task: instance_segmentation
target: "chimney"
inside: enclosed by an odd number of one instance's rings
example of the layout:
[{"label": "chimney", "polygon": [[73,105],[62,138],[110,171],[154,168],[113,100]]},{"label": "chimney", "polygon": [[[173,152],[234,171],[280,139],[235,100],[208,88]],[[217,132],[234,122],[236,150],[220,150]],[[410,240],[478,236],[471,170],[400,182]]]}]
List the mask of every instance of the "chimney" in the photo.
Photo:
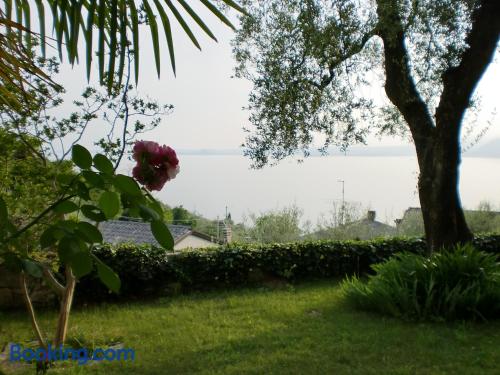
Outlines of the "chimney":
[{"label": "chimney", "polygon": [[219,221],[219,231],[220,235],[219,239],[223,244],[227,244],[231,242],[232,240],[232,233],[231,226],[228,221]]},{"label": "chimney", "polygon": [[376,211],[369,210],[367,213],[367,220],[371,222],[375,221],[376,213]]}]

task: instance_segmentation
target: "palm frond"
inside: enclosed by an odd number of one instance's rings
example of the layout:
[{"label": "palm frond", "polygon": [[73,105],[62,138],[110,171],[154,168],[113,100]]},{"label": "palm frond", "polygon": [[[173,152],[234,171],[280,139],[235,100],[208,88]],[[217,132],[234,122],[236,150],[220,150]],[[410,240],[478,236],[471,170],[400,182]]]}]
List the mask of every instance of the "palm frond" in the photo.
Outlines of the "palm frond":
[{"label": "palm frond", "polygon": [[[230,21],[214,2],[207,0],[154,0],[154,9],[148,0],[35,0],[38,26],[32,25],[31,18],[35,8],[31,8],[32,0],[3,0],[3,6],[0,10],[0,41],[3,52],[0,56],[0,69],[4,69],[0,75],[0,101],[5,104],[7,102],[19,107],[26,95],[25,83],[22,78],[25,74],[38,74],[41,78],[45,78],[29,57],[33,38],[38,39],[42,56],[46,55],[46,18],[48,13],[53,27],[52,31],[61,61],[65,56],[71,64],[78,62],[79,42],[84,41],[87,78],[91,76],[93,55],[96,54],[99,79],[111,89],[114,78],[121,79],[127,49],[130,45],[133,51],[136,84],[139,78],[139,63],[140,59],[139,38],[140,32],[149,32],[153,45],[156,69],[159,76],[161,68],[160,48],[161,44],[159,29],[162,28],[168,48],[171,67],[175,75],[176,69],[172,29],[172,20],[178,22],[183,31],[197,48],[202,49],[191,27],[196,26],[212,39],[217,40],[205,21],[193,10],[192,3],[198,3],[204,7],[219,20],[234,29],[234,25]],[[245,12],[237,3],[231,0],[220,0],[227,6],[239,12]],[[1,89],[6,86],[8,77],[10,88],[15,81],[18,93]],[[148,27],[140,27],[142,23],[146,23]],[[111,74],[104,75],[106,68]],[[50,12],[44,11],[48,7]],[[48,80],[49,84],[56,84]],[[18,37],[13,37],[14,32]]]}]

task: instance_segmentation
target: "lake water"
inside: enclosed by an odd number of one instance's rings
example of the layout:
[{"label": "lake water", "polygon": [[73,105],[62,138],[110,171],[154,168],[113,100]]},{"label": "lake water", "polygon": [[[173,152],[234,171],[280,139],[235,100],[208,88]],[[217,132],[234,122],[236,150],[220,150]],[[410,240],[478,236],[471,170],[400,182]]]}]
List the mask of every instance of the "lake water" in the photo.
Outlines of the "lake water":
[{"label": "lake water", "polygon": [[[194,210],[206,217],[211,218],[224,217],[226,205],[234,220],[239,221],[250,212],[258,213],[295,204],[304,211],[304,219],[316,224],[319,216],[331,210],[332,202],[342,200],[342,185],[338,180],[345,180],[345,201],[359,202],[362,206],[376,211],[378,220],[390,223],[396,218],[401,217],[406,208],[419,205],[416,187],[418,172],[416,157],[387,157],[343,156],[311,157],[300,163],[291,160],[282,162],[274,167],[267,167],[261,170],[250,170],[250,161],[243,156],[229,155],[180,155],[181,172],[176,179],[168,183],[158,196],[162,201],[172,206],[182,205],[189,210]],[[498,208],[500,201],[500,159],[474,158],[463,158],[460,188],[463,205],[468,208],[475,208],[481,200],[488,200]]]}]

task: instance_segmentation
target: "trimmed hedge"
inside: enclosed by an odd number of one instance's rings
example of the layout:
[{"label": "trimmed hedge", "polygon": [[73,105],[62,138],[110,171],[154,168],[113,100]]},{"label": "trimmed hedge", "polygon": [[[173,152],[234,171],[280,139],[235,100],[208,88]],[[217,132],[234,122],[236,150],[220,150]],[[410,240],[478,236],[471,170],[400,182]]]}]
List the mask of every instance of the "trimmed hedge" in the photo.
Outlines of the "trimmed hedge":
[{"label": "trimmed hedge", "polygon": [[[94,253],[120,275],[122,285],[119,296],[111,295],[101,283],[95,272],[79,281],[76,293],[76,301],[98,301],[111,298],[139,298],[151,295],[160,295],[182,290],[197,290],[230,285],[241,285],[276,278],[291,280],[310,278],[343,277],[349,275],[361,275],[371,272],[371,265],[384,261],[396,253],[407,252],[424,255],[426,247],[423,239],[402,239],[394,238],[369,241],[321,241],[280,244],[234,244],[213,249],[200,249],[188,250],[178,253],[169,253],[159,248],[124,244],[114,247],[107,245],[96,248]],[[473,243],[477,248],[486,252],[500,254],[500,235],[478,237]]]}]

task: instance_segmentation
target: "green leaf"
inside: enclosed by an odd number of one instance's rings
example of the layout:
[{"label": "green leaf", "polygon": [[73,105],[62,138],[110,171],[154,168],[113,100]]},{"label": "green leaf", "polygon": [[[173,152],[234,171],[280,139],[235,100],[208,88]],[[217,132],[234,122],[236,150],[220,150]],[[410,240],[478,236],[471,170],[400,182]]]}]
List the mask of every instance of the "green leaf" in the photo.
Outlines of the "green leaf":
[{"label": "green leaf", "polygon": [[107,174],[113,174],[114,170],[113,164],[112,163],[105,155],[101,154],[96,154],[93,159],[93,162],[96,169],[101,172]]},{"label": "green leaf", "polygon": [[134,206],[128,208],[128,216],[131,217],[136,218],[140,217],[140,209],[138,207]]},{"label": "green leaf", "polygon": [[169,19],[161,5],[158,0],[154,0],[158,10],[163,26],[167,42],[171,63],[172,69],[175,76],[176,72],[175,59],[174,47],[172,37],[172,33]]},{"label": "green leaf", "polygon": [[77,144],[73,146],[72,151],[72,159],[75,164],[82,169],[89,169],[92,165],[92,157],[89,151],[84,147],[80,145]]},{"label": "green leaf", "polygon": [[61,214],[67,214],[78,210],[79,209],[78,205],[71,201],[67,200],[60,203],[54,208],[54,212]]},{"label": "green leaf", "polygon": [[45,13],[44,6],[41,0],[35,0],[36,5],[38,10],[39,19],[40,31],[40,36],[42,56],[45,57],[46,55],[46,49],[45,28]]},{"label": "green leaf", "polygon": [[[68,17],[70,29],[69,38],[69,58],[72,66],[77,58],[78,60],[78,43],[80,28],[80,24],[83,1],[77,1],[73,4],[72,4],[68,13]],[[82,19],[82,27],[83,25],[83,21]]]},{"label": "green leaf", "polygon": [[105,187],[105,183],[103,179],[98,173],[91,171],[84,171],[83,170],[82,175],[84,178],[89,184],[95,188],[101,189]]},{"label": "green leaf", "polygon": [[[24,16],[24,24],[29,31],[31,28],[31,19],[29,1],[22,1],[22,8]],[[32,46],[31,37],[29,33],[25,33],[25,38],[26,46],[28,50],[31,50]]]},{"label": "green leaf", "polygon": [[235,28],[233,24],[229,21],[219,9],[208,0],[200,0],[210,11],[224,23],[228,26],[234,30],[235,30]]},{"label": "green leaf", "polygon": [[98,222],[104,221],[106,220],[106,216],[105,215],[100,208],[97,207],[92,205],[82,205],[81,210],[85,217],[86,217],[91,220]]},{"label": "green leaf", "polygon": [[110,191],[105,191],[101,196],[99,200],[99,206],[106,216],[107,219],[110,219],[117,215],[120,209],[120,200],[118,194]]},{"label": "green leaf", "polygon": [[57,242],[56,233],[57,229],[56,228],[52,226],[48,228],[41,234],[40,239],[40,244],[42,249],[44,249],[53,245]]},{"label": "green leaf", "polygon": [[146,220],[150,220],[155,221],[162,219],[161,218],[156,211],[151,208],[141,204],[139,205],[140,213],[141,217]]},{"label": "green leaf", "polygon": [[170,0],[165,0],[165,1],[167,5],[170,9],[181,26],[192,42],[197,48],[201,50],[201,47],[196,38],[190,29],[188,25],[179,12],[175,7]]},{"label": "green leaf", "polygon": [[149,202],[149,207],[153,209],[160,217],[163,217],[164,213],[164,211],[160,203],[152,197],[149,198],[153,199]]},{"label": "green leaf", "polygon": [[81,198],[87,201],[90,200],[89,190],[88,188],[83,182],[79,181],[78,181],[76,185],[76,194]]},{"label": "green leaf", "polygon": [[120,87],[122,84],[123,75],[125,66],[125,58],[128,52],[127,49],[128,42],[127,35],[127,19],[126,2],[122,0],[119,4],[120,10],[120,16],[119,14],[120,24],[119,30],[120,38],[119,59],[118,74],[118,86]]},{"label": "green leaf", "polygon": [[246,15],[248,15],[248,14],[245,9],[240,6],[240,5],[235,2],[231,0],[222,0],[222,2],[234,9]]},{"label": "green leaf", "polygon": [[127,0],[127,6],[130,12],[131,25],[132,31],[133,48],[134,54],[134,61],[135,79],[136,83],[138,82],[139,70],[139,60],[140,56],[139,51],[139,20],[137,10],[135,4],[135,0]]},{"label": "green leaf", "polygon": [[128,176],[120,174],[119,174],[115,176],[114,181],[114,186],[119,190],[122,192],[126,193],[133,196],[142,196],[141,190],[136,181],[132,178]]},{"label": "green leaf", "polygon": [[87,248],[83,250],[79,251],[73,255],[70,264],[73,270],[73,272],[76,278],[80,278],[85,275],[89,274],[93,268],[93,262],[92,258]]},{"label": "green leaf", "polygon": [[72,259],[74,255],[80,251],[80,246],[78,240],[74,237],[65,236],[59,241],[58,248],[58,252],[59,258],[63,264],[70,264]]},{"label": "green leaf", "polygon": [[64,232],[69,233],[67,234],[72,234],[75,229],[76,229],[77,225],[77,224],[75,221],[71,220],[64,220],[56,223],[56,224],[58,227],[58,229],[60,229]]},{"label": "green leaf", "polygon": [[87,80],[90,80],[90,76],[92,64],[92,60],[93,48],[92,50],[93,42],[93,32],[95,12],[96,4],[96,0],[90,0],[87,16],[87,27],[85,36],[86,40],[86,58],[87,76]]},{"label": "green leaf", "polygon": [[[110,9],[111,7],[111,16],[109,20],[110,25],[108,30],[110,38],[109,49],[108,72],[108,82],[107,84],[108,88],[108,92],[112,92],[114,80],[115,68],[115,64],[117,45],[117,41],[118,19],[118,0],[111,0]],[[127,52],[125,51],[120,51],[121,55]]]},{"label": "green leaf", "polygon": [[36,278],[41,278],[43,275],[43,270],[41,266],[36,262],[32,261],[28,259],[24,259],[20,262],[22,262],[23,268],[28,274]]},{"label": "green leaf", "polygon": [[62,185],[68,185],[73,181],[74,177],[74,175],[65,173],[61,173],[56,176],[56,178],[57,182]]},{"label": "green leaf", "polygon": [[168,250],[173,250],[174,246],[174,240],[166,224],[161,221],[157,220],[151,222],[151,230],[155,238],[162,247]]},{"label": "green leaf", "polygon": [[143,0],[144,9],[147,16],[147,20],[149,24],[151,32],[151,36],[153,44],[153,49],[158,77],[160,77],[160,50],[158,34],[158,28],[155,16],[147,0]]},{"label": "green leaf", "polygon": [[184,0],[177,0],[179,3],[187,12],[200,27],[204,30],[207,35],[215,41],[217,41],[217,39],[215,36],[203,21]]},{"label": "green leaf", "polygon": [[87,222],[79,222],[77,226],[77,231],[78,229],[79,233],[83,234],[83,240],[84,240],[89,243],[101,243],[103,242],[103,238],[101,233],[97,227]]},{"label": "green leaf", "polygon": [[106,17],[107,13],[106,0],[100,0],[97,13],[98,15],[98,23],[97,21],[99,33],[98,40],[98,63],[99,79],[102,85],[104,81],[104,74],[105,52],[105,47],[106,35],[105,37],[106,29]]},{"label": "green leaf", "polygon": [[96,263],[98,275],[101,281],[113,292],[118,293],[121,287],[121,283],[119,278],[117,274],[109,267],[96,257],[94,256]]}]

